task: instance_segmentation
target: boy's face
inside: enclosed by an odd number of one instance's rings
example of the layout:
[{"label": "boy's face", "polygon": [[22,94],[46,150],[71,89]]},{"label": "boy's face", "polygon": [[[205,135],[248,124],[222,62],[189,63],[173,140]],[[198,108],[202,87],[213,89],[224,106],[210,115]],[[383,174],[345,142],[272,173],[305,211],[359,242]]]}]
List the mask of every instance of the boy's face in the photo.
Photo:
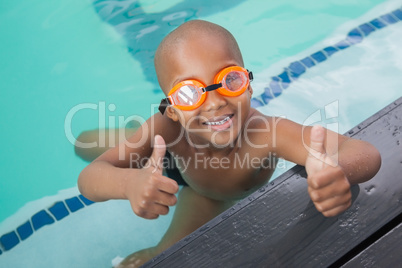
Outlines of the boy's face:
[{"label": "boy's face", "polygon": [[[172,120],[179,121],[186,130],[191,142],[198,145],[211,144],[220,147],[227,146],[237,139],[249,114],[250,108],[250,101],[252,90],[250,86],[242,95],[235,97],[231,97],[223,96],[215,90],[207,93],[205,102],[199,107],[193,110],[185,111],[172,107],[168,107],[167,114]],[[203,36],[198,36],[182,42],[172,51],[163,56],[162,63],[158,71],[159,81],[166,94],[178,83],[184,80],[192,79],[200,81],[207,86],[213,84],[215,76],[223,69],[230,66],[242,66],[242,59],[235,52],[231,51],[230,47],[222,37],[212,36],[206,34]]]}]

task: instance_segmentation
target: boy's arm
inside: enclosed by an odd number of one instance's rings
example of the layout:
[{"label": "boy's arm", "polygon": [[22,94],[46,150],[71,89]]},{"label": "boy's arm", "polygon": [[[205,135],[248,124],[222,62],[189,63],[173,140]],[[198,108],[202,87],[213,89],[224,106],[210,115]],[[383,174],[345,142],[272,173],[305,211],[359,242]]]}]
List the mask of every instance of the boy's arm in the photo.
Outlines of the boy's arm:
[{"label": "boy's arm", "polygon": [[[93,201],[105,201],[111,199],[128,199],[135,213],[139,216],[150,219],[167,214],[170,206],[176,204],[176,198],[174,194],[178,191],[178,186],[176,182],[162,175],[162,159],[165,155],[166,147],[164,140],[161,136],[157,135],[154,139],[155,141],[154,148],[151,147],[151,134],[150,119],[147,124],[142,125],[137,132],[125,142],[121,143],[116,147],[109,150],[96,159],[83,170],[79,176],[78,181],[78,185],[81,192],[84,196]],[[163,126],[163,122],[159,122],[159,126]],[[153,130],[157,133],[161,133],[156,129]]]},{"label": "boy's arm", "polygon": [[[80,134],[77,138],[74,147],[76,155],[86,161],[91,162],[104,153],[109,149],[114,147],[119,144],[119,140],[126,139],[126,137],[130,137],[136,132],[140,125],[135,127],[115,129],[113,131],[113,136],[108,129],[97,129],[85,131]],[[102,137],[105,143],[103,147],[98,142]],[[96,142],[96,146],[88,148],[87,144],[92,144]]]},{"label": "boy's arm", "polygon": [[301,165],[305,165],[308,176],[308,189],[310,196],[316,207],[325,216],[334,216],[346,210],[351,205],[351,198],[350,185],[360,183],[369,180],[376,174],[380,167],[381,159],[377,150],[370,144],[363,141],[351,139],[318,126],[313,128],[302,126],[288,120],[282,119],[276,125],[276,145],[273,149],[278,156]]}]

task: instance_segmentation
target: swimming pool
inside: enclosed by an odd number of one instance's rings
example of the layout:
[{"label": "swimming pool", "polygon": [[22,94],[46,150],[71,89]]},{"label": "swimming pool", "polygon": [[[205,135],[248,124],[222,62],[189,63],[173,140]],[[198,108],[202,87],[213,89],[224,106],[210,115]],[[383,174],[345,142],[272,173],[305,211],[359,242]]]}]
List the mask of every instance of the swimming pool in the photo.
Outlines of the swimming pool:
[{"label": "swimming pool", "polygon": [[[402,29],[398,23],[373,33],[357,45],[333,54],[328,60],[312,59],[316,67],[310,68],[304,63],[306,71],[295,81],[291,76],[288,81],[282,74],[290,65],[316,53],[343,40],[352,29],[400,7],[399,1],[367,1],[358,4],[336,1],[300,3],[293,1],[271,3],[252,1],[198,1],[95,1],[91,3],[80,1],[66,1],[44,4],[38,1],[16,1],[0,5],[0,28],[4,38],[0,53],[3,64],[0,68],[2,109],[5,116],[1,136],[4,142],[1,155],[2,177],[0,192],[0,236],[16,229],[38,212],[53,206],[54,202],[63,200],[71,214],[54,224],[44,226],[24,240],[9,250],[1,247],[0,263],[22,262],[16,257],[24,254],[26,261],[36,260],[41,267],[47,260],[37,260],[38,251],[61,255],[60,251],[68,250],[69,254],[60,258],[68,262],[72,256],[89,266],[93,260],[89,260],[88,254],[96,249],[104,256],[95,267],[111,265],[109,260],[157,242],[170,216],[162,217],[161,221],[142,221],[133,215],[125,202],[113,202],[94,205],[73,211],[77,193],[75,188],[77,176],[86,163],[76,157],[68,136],[76,137],[81,131],[109,125],[110,121],[100,122],[99,118],[135,115],[147,117],[151,114],[150,106],[161,98],[152,70],[151,59],[154,49],[163,35],[185,20],[196,18],[206,19],[228,28],[239,41],[247,68],[254,71],[256,78],[253,84],[256,101],[262,101],[264,106],[257,108],[266,113],[285,116],[301,123],[307,119],[317,121],[315,112],[327,106],[333,120],[329,122],[342,133],[401,95],[398,87],[401,83],[401,53],[397,48],[401,41],[397,34]],[[145,232],[144,225],[155,230],[131,240],[143,242],[131,246],[127,234]],[[96,109],[83,109],[72,115],[70,110],[82,103],[98,105]],[[73,251],[65,245],[78,243],[92,246]],[[103,114],[99,114],[102,103],[115,105],[115,110],[105,109]],[[66,131],[64,123],[70,114],[72,132]],[[280,77],[279,82],[289,81],[288,86],[275,82],[271,77]],[[97,218],[96,228],[87,224]],[[269,99],[267,91],[278,98]],[[127,228],[127,216],[132,223]],[[112,237],[125,237],[119,240]]]}]

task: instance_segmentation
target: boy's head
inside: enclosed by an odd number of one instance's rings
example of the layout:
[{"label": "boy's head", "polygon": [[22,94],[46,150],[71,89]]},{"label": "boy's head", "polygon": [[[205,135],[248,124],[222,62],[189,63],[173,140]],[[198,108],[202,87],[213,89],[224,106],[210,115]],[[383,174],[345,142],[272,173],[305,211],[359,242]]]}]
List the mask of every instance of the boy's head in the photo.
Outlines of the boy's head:
[{"label": "boy's head", "polygon": [[[199,20],[192,20],[181,25],[165,37],[158,47],[154,58],[155,67],[159,83],[166,96],[170,90],[172,85],[168,83],[169,79],[172,75],[168,70],[172,69],[172,65],[175,66],[180,65],[181,61],[188,60],[194,60],[194,66],[197,54],[208,53],[212,53],[219,47],[224,49],[223,53],[229,54],[238,65],[244,67],[243,59],[238,45],[232,34],[224,28],[216,24],[210,22]],[[185,54],[190,51],[189,55]]]},{"label": "boy's head", "polygon": [[[197,87],[212,90],[205,94],[201,94],[186,87],[184,95],[179,94],[178,98],[196,100],[198,96],[203,96],[203,101],[196,101],[199,105],[188,109],[172,106],[167,107],[166,112],[168,117],[175,121],[179,121],[184,128],[190,132],[195,130],[199,133],[203,131],[201,135],[196,135],[215,143],[224,144],[238,135],[250,110],[250,101],[252,90],[249,84],[250,73],[244,69],[242,56],[237,43],[231,33],[222,27],[206,21],[194,20],[185,23],[169,34],[160,44],[155,55],[155,67],[160,86],[166,95],[176,86],[188,81],[201,82]],[[238,68],[223,78],[234,90],[230,92],[224,89],[223,82],[217,81],[219,74],[224,74],[229,68]],[[214,142],[212,138],[218,138]]]}]

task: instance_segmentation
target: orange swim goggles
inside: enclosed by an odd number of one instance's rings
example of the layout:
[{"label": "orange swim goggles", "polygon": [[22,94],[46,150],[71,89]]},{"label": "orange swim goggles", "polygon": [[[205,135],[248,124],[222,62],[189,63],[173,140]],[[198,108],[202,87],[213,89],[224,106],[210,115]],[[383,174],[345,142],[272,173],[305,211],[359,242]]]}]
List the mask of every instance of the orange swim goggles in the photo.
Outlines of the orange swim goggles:
[{"label": "orange swim goggles", "polygon": [[234,97],[243,94],[249,85],[249,82],[253,80],[252,72],[238,66],[233,66],[222,69],[215,77],[214,84],[207,86],[196,80],[186,80],[179,83],[172,88],[166,98],[162,99],[158,110],[163,114],[168,106],[174,106],[182,110],[194,110],[204,103],[206,96],[205,92],[216,90],[222,95]]}]

